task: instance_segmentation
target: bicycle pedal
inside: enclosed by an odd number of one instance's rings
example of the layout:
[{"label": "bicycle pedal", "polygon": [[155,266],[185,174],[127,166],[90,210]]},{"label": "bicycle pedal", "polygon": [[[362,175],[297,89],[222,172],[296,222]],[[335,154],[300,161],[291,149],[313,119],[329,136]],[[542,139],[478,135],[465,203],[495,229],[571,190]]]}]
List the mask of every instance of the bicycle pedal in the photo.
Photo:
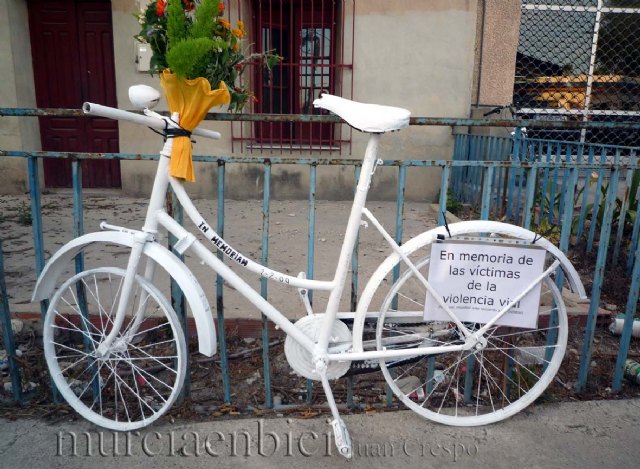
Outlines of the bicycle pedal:
[{"label": "bicycle pedal", "polygon": [[350,436],[347,427],[341,419],[334,419],[331,423],[334,435],[335,444],[338,450],[340,455],[348,459],[352,459],[352,448]]}]

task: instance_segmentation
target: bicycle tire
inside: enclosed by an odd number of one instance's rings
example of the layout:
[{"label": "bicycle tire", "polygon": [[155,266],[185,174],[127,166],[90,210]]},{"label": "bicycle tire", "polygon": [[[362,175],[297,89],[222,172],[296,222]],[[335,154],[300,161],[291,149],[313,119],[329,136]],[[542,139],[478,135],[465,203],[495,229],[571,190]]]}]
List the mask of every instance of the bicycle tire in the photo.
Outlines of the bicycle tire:
[{"label": "bicycle tire", "polygon": [[[43,336],[45,357],[52,379],[60,393],[73,409],[86,419],[102,427],[118,431],[129,431],[144,427],[156,420],[169,409],[179,394],[185,377],[187,353],[184,335],[176,314],[160,291],[141,276],[136,276],[125,320],[108,353],[101,357],[97,353],[98,346],[110,331],[126,270],[109,267],[104,267],[83,271],[73,276],[61,285],[52,298],[45,318]],[[135,313],[141,314],[139,324],[134,321]]]}]

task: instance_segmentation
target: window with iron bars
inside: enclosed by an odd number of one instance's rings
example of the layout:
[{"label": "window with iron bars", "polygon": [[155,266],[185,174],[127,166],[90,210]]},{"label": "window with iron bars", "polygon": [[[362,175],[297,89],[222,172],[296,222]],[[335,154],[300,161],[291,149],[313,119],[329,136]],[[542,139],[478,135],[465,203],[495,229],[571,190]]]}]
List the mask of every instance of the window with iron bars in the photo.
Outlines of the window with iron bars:
[{"label": "window with iron bars", "polygon": [[[263,69],[255,69],[252,79],[256,100],[253,104],[253,112],[269,114],[321,114],[326,112],[313,107],[313,101],[324,92],[350,98],[353,90],[352,79],[354,19],[354,0],[254,0],[249,3],[250,12],[242,12],[246,23],[251,25],[254,45],[257,50],[274,52],[283,57],[282,61],[269,72]],[[350,151],[351,130],[341,125],[323,123],[274,121],[234,124],[232,135],[235,150],[253,152],[276,151],[300,152],[321,150],[332,151]]]},{"label": "window with iron bars", "polygon": [[[520,117],[547,120],[614,121],[640,121],[640,0],[523,0],[513,103]],[[566,131],[535,131],[535,136],[541,138],[639,147],[640,136],[637,131],[617,130]]]}]

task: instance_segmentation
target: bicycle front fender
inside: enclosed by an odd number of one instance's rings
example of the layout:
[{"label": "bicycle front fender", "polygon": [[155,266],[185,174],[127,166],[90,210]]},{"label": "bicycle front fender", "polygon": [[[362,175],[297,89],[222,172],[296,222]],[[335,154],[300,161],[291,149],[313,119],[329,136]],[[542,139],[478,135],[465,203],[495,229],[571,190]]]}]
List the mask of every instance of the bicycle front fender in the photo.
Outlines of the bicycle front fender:
[{"label": "bicycle front fender", "polygon": [[[563,252],[545,238],[540,238],[536,233],[518,226],[499,222],[483,220],[479,221],[464,221],[448,225],[449,231],[443,226],[425,232],[411,239],[400,248],[407,256],[421,246],[432,243],[438,240],[438,236],[444,236],[445,239],[451,236],[458,236],[473,233],[495,233],[505,235],[524,240],[529,239],[537,246],[542,247],[560,261],[560,265],[567,278],[572,291],[582,299],[587,299],[586,292],[578,273]],[[394,252],[383,261],[373,274],[365,286],[356,310],[353,327],[353,352],[363,352],[362,336],[364,328],[365,317],[377,287],[391,270],[401,259],[399,254]]]},{"label": "bicycle front fender", "polygon": [[[175,281],[183,292],[186,300],[192,312],[197,331],[199,352],[209,357],[215,354],[217,344],[216,339],[215,327],[209,303],[203,290],[195,277],[183,262],[168,249],[156,242],[148,242],[142,252],[164,269]],[[39,277],[31,301],[40,301],[50,298],[60,276],[77,254],[92,244],[113,244],[132,248],[134,241],[133,234],[124,232],[112,231],[105,231],[86,234],[71,241],[59,249],[48,261]]]}]

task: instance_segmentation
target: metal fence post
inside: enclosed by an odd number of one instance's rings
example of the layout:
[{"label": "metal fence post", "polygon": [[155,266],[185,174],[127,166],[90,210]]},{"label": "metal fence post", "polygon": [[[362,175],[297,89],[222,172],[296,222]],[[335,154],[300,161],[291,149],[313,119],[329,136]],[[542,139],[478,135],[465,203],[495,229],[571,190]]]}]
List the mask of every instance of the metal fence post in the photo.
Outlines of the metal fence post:
[{"label": "metal fence post", "polygon": [[[263,190],[262,225],[262,249],[261,264],[268,267],[269,222],[271,173],[272,166],[270,161],[265,161]],[[269,353],[269,341],[268,318],[262,313],[262,350],[265,396],[265,405],[269,408],[273,408],[273,403],[271,387],[270,362]],[[263,298],[267,299],[268,291],[268,279],[263,277],[261,280],[261,294]]]},{"label": "metal fence post", "polygon": [[[307,261],[307,278],[311,279],[314,278],[315,244],[315,227],[316,205],[316,193],[317,165],[313,164],[309,166],[309,203],[308,226]],[[307,378],[306,383],[306,400],[309,405],[312,401],[313,393],[313,381]],[[313,303],[313,291],[309,290],[307,293],[311,306]]]},{"label": "metal fence post", "polygon": [[632,280],[629,294],[626,306],[622,334],[620,340],[620,346],[614,370],[614,376],[612,386],[614,392],[620,391],[621,387],[625,361],[627,357],[632,333],[634,320],[637,307],[640,288],[640,244],[638,244],[635,253],[635,261],[632,274]]},{"label": "metal fence post", "polygon": [[5,281],[4,260],[3,249],[2,244],[3,242],[0,238],[0,317],[5,351],[8,358],[8,365],[11,382],[12,391],[14,399],[19,405],[23,405],[23,397],[21,377],[19,366],[15,359],[16,354],[16,350],[8,299],[8,294]]},{"label": "metal fence post", "polygon": [[591,299],[584,338],[577,383],[576,384],[576,390],[580,392],[585,389],[591,361],[592,348],[598,309],[599,307],[602,284],[605,272],[607,254],[613,218],[614,206],[618,185],[619,173],[618,158],[616,158],[616,163],[610,177],[605,209],[600,235],[599,244],[594,275]]},{"label": "metal fence post", "polygon": [[[220,357],[224,403],[230,403],[230,374],[228,358],[228,353],[226,345],[226,334],[224,312],[224,279],[218,274],[216,274],[216,310],[218,325],[218,337],[220,352]],[[224,237],[225,221],[225,162],[219,159],[218,163],[217,186],[217,232],[220,237]],[[224,255],[220,250],[217,250],[217,257],[223,262]]]},{"label": "metal fence post", "polygon": [[[185,338],[188,351],[189,347],[189,332],[186,303],[184,294],[177,283],[171,276],[170,280],[171,300],[171,305],[179,318]],[[184,217],[183,209],[172,189],[168,195],[168,213],[181,225],[183,225]],[[180,393],[179,398],[181,400],[191,395],[190,362],[190,357],[188,352],[186,358],[186,369],[188,370],[185,376],[183,388]],[[174,250],[177,239],[170,233],[168,241],[170,250],[183,262],[185,256]]]}]

